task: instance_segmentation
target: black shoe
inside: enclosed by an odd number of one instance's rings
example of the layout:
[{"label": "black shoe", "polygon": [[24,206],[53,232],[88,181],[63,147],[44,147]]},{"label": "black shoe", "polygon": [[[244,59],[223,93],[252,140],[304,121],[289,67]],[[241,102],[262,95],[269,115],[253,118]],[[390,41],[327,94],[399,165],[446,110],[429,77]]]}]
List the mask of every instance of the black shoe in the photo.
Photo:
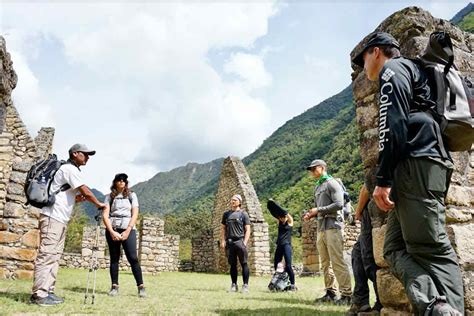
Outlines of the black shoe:
[{"label": "black shoe", "polygon": [[32,295],[30,299],[30,303],[33,304],[46,307],[47,306],[53,306],[59,304],[57,301],[55,301],[49,296],[42,298],[35,295]]},{"label": "black shoe", "polygon": [[298,290],[298,289],[293,283],[288,289],[288,291],[293,292],[299,291]]},{"label": "black shoe", "polygon": [[336,300],[336,295],[335,293],[328,290],[327,290],[325,295],[322,297],[315,299],[314,303],[330,303],[328,302],[334,303]]},{"label": "black shoe", "polygon": [[372,309],[373,311],[377,311],[380,312],[383,307],[381,303],[378,301],[377,300]]},{"label": "black shoe", "polygon": [[360,313],[364,312],[368,312],[372,310],[370,306],[371,305],[366,304],[362,305],[356,304],[353,303],[350,308],[346,313],[345,315],[348,316],[357,316],[359,312]]},{"label": "black shoe", "polygon": [[347,306],[351,305],[351,296],[343,295],[333,303],[337,304],[335,305],[347,305]]},{"label": "black shoe", "polygon": [[62,303],[64,303],[64,298],[63,298],[56,296],[53,292],[49,292],[51,293],[48,293],[48,295],[51,299],[59,304]]}]

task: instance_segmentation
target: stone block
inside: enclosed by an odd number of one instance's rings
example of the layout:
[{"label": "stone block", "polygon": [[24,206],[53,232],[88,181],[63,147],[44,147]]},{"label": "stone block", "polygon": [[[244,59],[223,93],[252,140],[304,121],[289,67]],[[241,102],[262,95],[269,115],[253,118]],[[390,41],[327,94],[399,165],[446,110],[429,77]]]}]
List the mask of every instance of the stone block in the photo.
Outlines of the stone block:
[{"label": "stone block", "polygon": [[12,259],[24,261],[32,261],[35,259],[36,255],[36,250],[31,249],[13,248],[15,247],[0,246],[0,252],[4,258],[8,259]]},{"label": "stone block", "polygon": [[11,182],[10,182],[7,187],[7,192],[10,196],[10,194],[15,195],[20,195],[24,194],[24,189],[23,185],[17,183]]},{"label": "stone block", "polygon": [[467,310],[474,311],[474,271],[465,271],[462,273],[463,279],[465,303],[465,309]]},{"label": "stone block", "polygon": [[407,306],[409,306],[409,302],[407,297],[403,286],[400,281],[396,278],[386,269],[381,269],[377,271],[377,285],[378,289],[384,289],[379,291],[379,297],[381,302],[383,306],[388,307],[392,307],[396,309],[407,309]]},{"label": "stone block", "polygon": [[29,231],[22,236],[21,241],[25,246],[32,248],[37,248],[39,245],[40,236],[39,231],[38,229],[33,229]]},{"label": "stone block", "polygon": [[18,218],[23,216],[25,213],[25,211],[22,205],[15,203],[11,202],[7,202],[5,205],[4,210],[4,217]]},{"label": "stone block", "polygon": [[15,194],[8,194],[8,200],[22,204],[25,204],[27,201],[25,196],[24,195],[24,194],[19,195]]},{"label": "stone block", "polygon": [[92,250],[88,248],[82,248],[82,249],[81,253],[83,257],[87,257],[92,255]]},{"label": "stone block", "polygon": [[474,237],[474,224],[470,224],[466,225],[448,225],[448,231],[452,236],[452,240],[454,248],[458,256],[459,260],[459,264],[465,269],[469,270],[474,268],[474,243],[472,242]]},{"label": "stone block", "polygon": [[33,279],[34,273],[34,271],[30,270],[16,270],[14,273],[14,277],[18,279],[25,280],[29,280]]},{"label": "stone block", "polygon": [[7,279],[8,275],[8,270],[7,270],[4,268],[0,268],[0,279]]},{"label": "stone block", "polygon": [[469,206],[474,204],[474,188],[456,185],[451,185],[449,188],[448,193],[446,199],[446,203],[461,206]]},{"label": "stone block", "polygon": [[374,258],[377,265],[381,267],[386,267],[390,266],[388,264],[383,257],[383,252],[384,240],[386,229],[386,225],[384,225],[379,228],[373,228],[372,231],[373,250],[374,254]]},{"label": "stone block", "polygon": [[0,243],[8,243],[15,242],[19,240],[20,240],[21,236],[17,234],[6,231],[0,231]]},{"label": "stone block", "polygon": [[472,215],[470,211],[470,210],[463,209],[454,207],[448,207],[446,210],[446,222],[449,223],[459,223],[468,222],[472,219]]},{"label": "stone block", "polygon": [[26,179],[27,173],[15,171],[13,171],[10,175],[10,180],[20,185],[24,185]]}]

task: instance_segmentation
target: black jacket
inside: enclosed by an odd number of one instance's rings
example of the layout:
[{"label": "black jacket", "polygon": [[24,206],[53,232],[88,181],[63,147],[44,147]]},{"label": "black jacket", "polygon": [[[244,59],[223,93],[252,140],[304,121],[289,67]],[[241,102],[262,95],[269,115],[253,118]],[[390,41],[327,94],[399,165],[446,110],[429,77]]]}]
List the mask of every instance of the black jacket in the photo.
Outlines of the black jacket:
[{"label": "black jacket", "polygon": [[438,137],[439,126],[429,113],[419,110],[431,104],[431,95],[425,74],[413,61],[402,57],[398,57],[387,61],[381,71],[379,77],[380,88],[379,111],[379,152],[377,176],[377,185],[381,187],[390,187],[393,179],[393,173],[399,161],[408,157],[431,157],[442,158]]}]

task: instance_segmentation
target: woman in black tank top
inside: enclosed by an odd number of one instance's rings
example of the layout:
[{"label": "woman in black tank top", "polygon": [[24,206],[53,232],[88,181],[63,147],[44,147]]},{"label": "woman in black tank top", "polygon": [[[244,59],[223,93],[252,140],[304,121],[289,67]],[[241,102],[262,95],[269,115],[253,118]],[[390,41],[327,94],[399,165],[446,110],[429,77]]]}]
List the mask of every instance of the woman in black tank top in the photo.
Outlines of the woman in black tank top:
[{"label": "woman in black tank top", "polygon": [[293,226],[293,218],[289,213],[284,216],[278,218],[278,232],[277,245],[274,258],[274,267],[276,271],[278,263],[282,261],[283,257],[285,260],[285,269],[289,276],[291,285],[290,291],[296,291],[297,289],[295,285],[295,278],[294,273],[292,267],[292,257],[291,234]]}]

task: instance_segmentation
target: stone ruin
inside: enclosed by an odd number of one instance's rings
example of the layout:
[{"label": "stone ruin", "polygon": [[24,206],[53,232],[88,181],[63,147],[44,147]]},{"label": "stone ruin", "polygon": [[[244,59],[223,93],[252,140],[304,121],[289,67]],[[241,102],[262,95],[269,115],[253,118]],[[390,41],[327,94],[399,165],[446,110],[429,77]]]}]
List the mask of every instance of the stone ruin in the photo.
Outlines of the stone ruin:
[{"label": "stone ruin", "polygon": [[[25,206],[26,200],[23,189],[27,173],[34,161],[45,157],[52,152],[54,133],[54,128],[42,128],[35,139],[31,138],[12,101],[11,94],[17,83],[17,76],[13,69],[10,55],[7,51],[4,38],[0,36],[0,278],[33,278],[34,261],[39,243],[39,233],[38,228],[39,210],[31,206]],[[156,273],[162,271],[177,271],[179,264],[179,235],[164,235],[164,221],[157,218],[144,218],[141,224],[140,239],[138,244],[139,256],[144,273]],[[95,228],[85,227],[83,238],[83,250],[81,254],[64,254],[61,262],[62,266],[88,268],[90,260],[92,246],[95,239]],[[109,257],[104,255],[105,247],[105,228],[101,228],[101,234],[99,246],[99,263],[102,268],[108,266]],[[122,264],[122,269],[128,269],[128,261],[123,257]]]},{"label": "stone ruin", "polygon": [[26,201],[23,191],[26,174],[34,160],[44,157],[51,152],[54,133],[54,128],[42,128],[35,140],[30,136],[16,109],[13,104],[11,94],[17,83],[17,76],[13,69],[10,54],[6,51],[5,40],[0,35],[0,278],[31,278],[33,273],[33,262],[36,256],[36,249],[39,241],[38,222],[39,213],[37,208],[23,205]]},{"label": "stone ruin", "polygon": [[259,201],[250,179],[243,163],[236,157],[227,157],[223,163],[218,188],[215,198],[214,207],[212,215],[212,230],[192,240],[192,260],[194,264],[194,271],[205,272],[227,272],[229,269],[225,253],[219,246],[221,223],[223,213],[230,208],[229,200],[235,194],[240,194],[242,197],[242,208],[246,210],[249,216],[251,223],[251,234],[248,246],[248,262],[251,273],[258,275],[268,274],[271,272],[269,239],[268,230],[268,225],[265,221]]},{"label": "stone ruin", "polygon": [[[467,314],[473,314],[474,308],[474,250],[473,246],[474,232],[473,207],[474,203],[474,156],[472,151],[452,154],[455,162],[455,169],[446,201],[447,207],[446,213],[447,230],[454,248],[458,256],[463,276],[465,295],[465,306]],[[446,21],[432,17],[429,12],[416,7],[410,7],[393,14],[381,23],[376,30],[390,33],[400,42],[402,55],[412,58],[421,54],[428,41],[429,35],[432,31],[441,30],[446,31],[452,37],[455,48],[455,63],[460,71],[473,77],[474,73],[474,35],[463,31]],[[378,83],[374,83],[367,80],[359,67],[353,66],[353,91],[356,108],[356,119],[361,135],[361,154],[371,192],[375,186],[373,178],[368,175],[373,174],[378,155],[377,145],[378,141]],[[378,271],[377,280],[381,302],[385,307],[382,311],[382,315],[405,315],[410,314],[410,305],[401,283],[389,272],[388,265],[384,260],[382,254],[386,219],[385,214],[379,211],[375,204],[371,201],[369,209],[373,223],[373,232],[374,253],[377,264],[382,268]],[[361,49],[363,42],[360,42],[351,53],[351,58]]]},{"label": "stone ruin", "polygon": [[[154,274],[166,271],[178,271],[179,265],[179,243],[180,239],[178,235],[172,235],[164,234],[164,221],[155,217],[144,217],[139,224],[140,229],[137,232],[137,248],[139,261],[143,272]],[[59,264],[63,267],[76,268],[89,268],[92,257],[96,234],[96,226],[88,226],[83,229],[82,248],[81,253],[64,253]],[[100,227],[98,247],[96,251],[99,267],[103,269],[109,267],[110,259],[106,252],[107,246],[105,234],[105,228],[102,223]],[[130,266],[126,258],[125,254],[122,249],[122,256],[120,260],[120,270],[130,270]]]}]

